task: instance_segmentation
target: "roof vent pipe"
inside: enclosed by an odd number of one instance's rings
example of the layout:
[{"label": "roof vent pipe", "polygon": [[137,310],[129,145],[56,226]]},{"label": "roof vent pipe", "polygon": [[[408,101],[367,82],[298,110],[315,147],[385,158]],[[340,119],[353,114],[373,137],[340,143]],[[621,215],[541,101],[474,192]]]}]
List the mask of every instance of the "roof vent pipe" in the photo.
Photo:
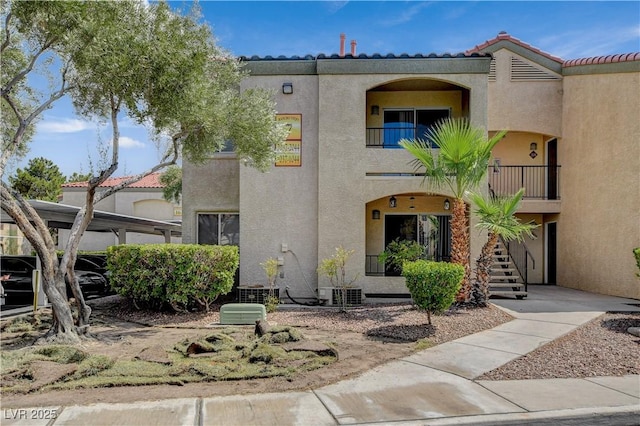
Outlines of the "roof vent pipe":
[{"label": "roof vent pipe", "polygon": [[345,53],[345,43],[346,35],[343,33],[341,33],[340,36],[340,57],[344,57]]},{"label": "roof vent pipe", "polygon": [[356,48],[357,44],[356,40],[351,40],[351,55],[354,56],[356,55]]}]

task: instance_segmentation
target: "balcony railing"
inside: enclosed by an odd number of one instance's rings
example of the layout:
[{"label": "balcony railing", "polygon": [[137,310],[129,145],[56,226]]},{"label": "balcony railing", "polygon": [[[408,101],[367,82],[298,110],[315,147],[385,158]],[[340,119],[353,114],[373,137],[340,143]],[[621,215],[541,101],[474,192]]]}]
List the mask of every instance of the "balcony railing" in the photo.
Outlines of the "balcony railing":
[{"label": "balcony railing", "polygon": [[384,263],[379,261],[379,255],[366,255],[365,274],[367,276],[385,276],[385,267]]},{"label": "balcony railing", "polygon": [[524,199],[533,199],[556,200],[560,199],[560,166],[526,166],[522,165],[516,166],[510,166],[501,165],[497,166],[490,166],[487,175],[490,189],[493,195],[504,196],[515,194],[521,188],[525,188]]},{"label": "balcony railing", "polygon": [[401,148],[398,144],[399,141],[403,139],[414,140],[416,137],[423,138],[427,128],[426,126],[410,127],[403,126],[399,127],[366,128],[366,146],[372,148],[396,149]]},{"label": "balcony railing", "polygon": [[[391,270],[387,270],[386,265],[379,260],[379,255],[366,255],[365,270],[365,276],[400,276],[399,272]],[[451,260],[450,256],[432,256],[427,259],[432,260],[440,262],[450,262]]]}]

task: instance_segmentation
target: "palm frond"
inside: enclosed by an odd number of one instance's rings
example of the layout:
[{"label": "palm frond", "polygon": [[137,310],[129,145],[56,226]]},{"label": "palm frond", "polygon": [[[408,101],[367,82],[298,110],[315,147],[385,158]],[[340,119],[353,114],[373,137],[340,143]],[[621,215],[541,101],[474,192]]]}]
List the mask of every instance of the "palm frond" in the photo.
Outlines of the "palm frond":
[{"label": "palm frond", "polygon": [[479,220],[475,227],[497,234],[507,241],[513,240],[522,241],[525,236],[533,237],[532,231],[539,225],[527,223],[523,223],[515,216],[520,202],[524,194],[524,187],[515,194],[511,196],[501,197],[486,197],[478,193],[471,193],[469,197],[475,205],[474,213],[478,216]]}]

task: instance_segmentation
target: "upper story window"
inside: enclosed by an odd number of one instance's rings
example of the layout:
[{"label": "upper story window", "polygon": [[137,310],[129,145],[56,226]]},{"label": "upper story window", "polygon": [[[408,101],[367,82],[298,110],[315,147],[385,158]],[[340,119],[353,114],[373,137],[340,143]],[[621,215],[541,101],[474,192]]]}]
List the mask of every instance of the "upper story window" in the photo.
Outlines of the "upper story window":
[{"label": "upper story window", "polygon": [[217,152],[218,153],[231,153],[235,152],[235,146],[232,140],[225,140],[222,146]]},{"label": "upper story window", "polygon": [[449,117],[451,113],[450,108],[442,109],[418,109],[414,108],[408,109],[385,109],[383,113],[383,128],[367,128],[367,146],[371,147],[392,148],[400,148],[398,142],[403,139],[413,140],[418,138],[422,139],[426,139],[427,130],[440,120]]}]

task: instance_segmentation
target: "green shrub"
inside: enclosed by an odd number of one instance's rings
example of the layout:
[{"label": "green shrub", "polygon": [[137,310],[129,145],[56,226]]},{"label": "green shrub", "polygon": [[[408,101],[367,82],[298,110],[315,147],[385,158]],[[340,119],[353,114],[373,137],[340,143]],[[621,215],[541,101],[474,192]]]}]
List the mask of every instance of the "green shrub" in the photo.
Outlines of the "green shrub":
[{"label": "green shrub", "polygon": [[[636,260],[636,264],[639,270],[640,270],[640,247],[633,249],[633,252]],[[637,276],[640,277],[640,273],[637,273]]]},{"label": "green shrub", "polygon": [[379,256],[379,261],[384,264],[389,263],[397,273],[401,273],[403,262],[414,261],[424,258],[426,251],[424,246],[415,241],[404,240],[402,241],[398,238],[389,243],[383,252]]},{"label": "green shrub", "polygon": [[418,260],[411,262],[404,262],[402,273],[406,280],[406,284],[412,296],[414,302],[418,307],[427,311],[428,319],[428,323],[431,324],[431,313],[439,313],[449,308],[455,300],[455,296],[459,290],[464,274],[464,270],[463,266],[451,263]]},{"label": "green shrub", "polygon": [[148,244],[146,245],[122,245],[109,247],[107,253],[108,269],[111,273],[110,278],[111,288],[121,295],[130,298],[137,304],[142,304],[158,310],[167,304],[176,310],[186,310],[196,306],[203,307],[208,311],[211,304],[219,295],[228,293],[232,288],[239,261],[238,247],[234,246],[193,245],[179,244]]}]

